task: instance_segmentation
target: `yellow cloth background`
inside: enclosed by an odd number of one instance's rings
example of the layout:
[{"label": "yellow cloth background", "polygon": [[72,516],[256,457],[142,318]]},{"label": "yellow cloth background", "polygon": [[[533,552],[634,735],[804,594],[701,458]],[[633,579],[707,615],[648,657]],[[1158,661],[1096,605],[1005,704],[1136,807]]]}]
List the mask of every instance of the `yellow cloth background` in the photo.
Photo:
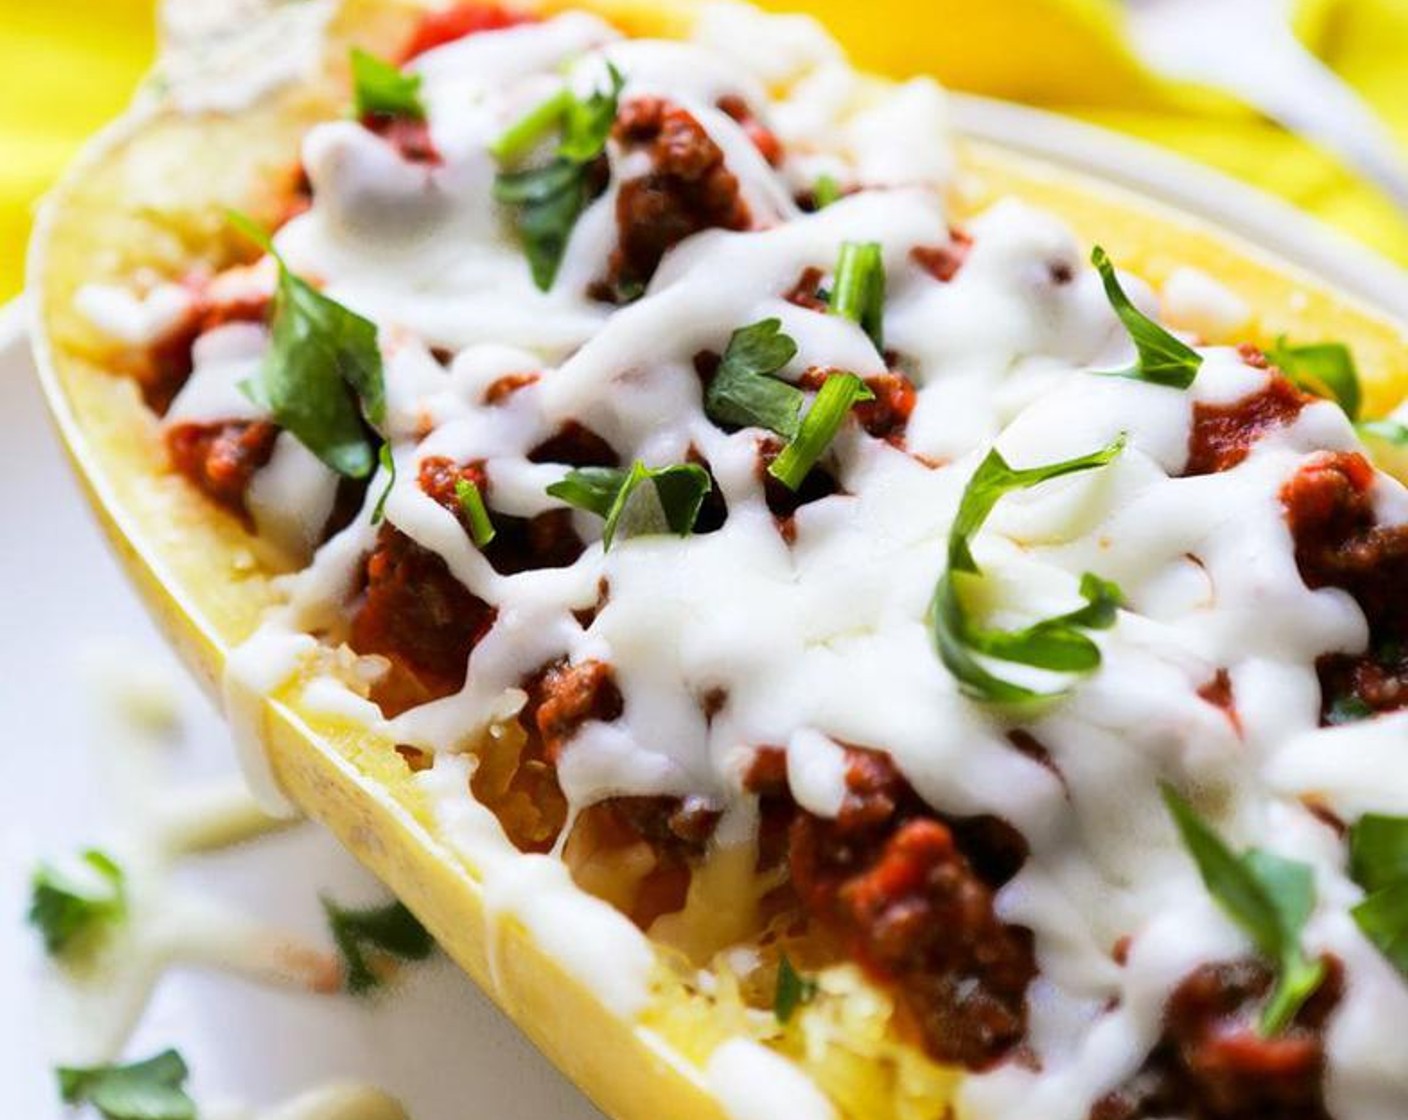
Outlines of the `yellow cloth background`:
[{"label": "yellow cloth background", "polygon": [[[1408,220],[1375,190],[1354,180],[1334,159],[1278,129],[1244,106],[1213,92],[1159,81],[1143,70],[1121,41],[1117,0],[773,0],[770,7],[808,9],[823,17],[863,65],[899,73],[930,71],[954,88],[1034,103],[1159,142],[1294,201],[1402,263],[1408,265]],[[24,242],[34,201],[88,134],[121,110],[147,65],[153,51],[152,0],[0,0],[0,299],[19,290]],[[1408,0],[1306,0],[1298,14],[1299,29],[1305,42],[1360,90],[1408,146]]]}]

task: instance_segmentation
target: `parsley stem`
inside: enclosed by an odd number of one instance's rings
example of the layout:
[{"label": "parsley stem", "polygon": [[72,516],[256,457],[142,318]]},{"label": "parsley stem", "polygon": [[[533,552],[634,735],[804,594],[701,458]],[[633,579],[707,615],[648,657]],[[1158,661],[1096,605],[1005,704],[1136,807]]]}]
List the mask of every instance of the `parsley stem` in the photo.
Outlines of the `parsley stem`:
[{"label": "parsley stem", "polygon": [[777,456],[769,467],[769,473],[793,491],[797,490],[819,458],[826,452],[856,402],[873,399],[873,393],[858,376],[847,372],[832,375],[825,381],[802,421],[798,434]]},{"label": "parsley stem", "polygon": [[842,246],[836,270],[830,312],[861,325],[879,350],[883,350],[883,307],[885,295],[885,276],[882,248],[878,242],[847,242]]},{"label": "parsley stem", "polygon": [[479,488],[476,484],[468,479],[460,478],[455,483],[456,496],[469,524],[472,539],[478,548],[483,549],[495,539],[496,532]]},{"label": "parsley stem", "polygon": [[512,161],[528,153],[558,125],[574,103],[574,96],[568,87],[564,86],[531,109],[516,122],[507,128],[489,147],[490,154],[500,161]]},{"label": "parsley stem", "polygon": [[818,177],[813,186],[812,193],[813,203],[818,211],[837,202],[842,196],[841,186],[835,177],[829,174],[823,174]]}]

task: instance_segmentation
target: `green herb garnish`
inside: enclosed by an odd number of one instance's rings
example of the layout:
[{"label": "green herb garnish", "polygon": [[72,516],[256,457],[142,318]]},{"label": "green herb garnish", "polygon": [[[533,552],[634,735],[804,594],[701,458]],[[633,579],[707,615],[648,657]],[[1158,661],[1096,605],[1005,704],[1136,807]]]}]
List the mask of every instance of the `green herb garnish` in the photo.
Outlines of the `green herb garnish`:
[{"label": "green herb garnish", "polygon": [[245,385],[247,391],[270,410],[276,423],[290,432],[334,472],[359,480],[371,474],[378,460],[379,441],[371,430],[385,421],[385,395],[383,365],[374,324],[327,297],[291,272],[267,235],[241,214],[230,214],[230,222],[274,257],[280,271],[273,306],[270,344],[258,380]]},{"label": "green herb garnish", "polygon": [[1285,336],[1280,336],[1266,357],[1299,387],[1317,396],[1337,402],[1352,422],[1358,420],[1362,397],[1357,369],[1349,348],[1343,342],[1325,342],[1297,345],[1290,345]]},{"label": "green herb garnish", "polygon": [[1356,427],[1361,436],[1367,435],[1375,437],[1384,441],[1395,447],[1408,447],[1408,426],[1393,420],[1382,419],[1360,422]]},{"label": "green herb garnish", "polygon": [[874,394],[859,377],[851,373],[834,373],[824,382],[802,421],[797,435],[769,465],[769,473],[793,491],[798,489],[814,465],[831,444],[848,414],[856,403],[874,399]]},{"label": "green herb garnish", "polygon": [[1350,876],[1370,894],[1408,881],[1408,818],[1376,814],[1369,814],[1360,818],[1351,828],[1349,834]]},{"label": "green herb garnish", "polygon": [[406,73],[396,66],[355,47],[351,54],[356,110],[357,117],[381,116],[422,121],[426,119],[427,113],[420,95],[422,80],[420,75]]},{"label": "green herb garnish", "polygon": [[1338,726],[1371,718],[1375,715],[1375,711],[1363,700],[1356,696],[1343,696],[1335,699],[1326,713],[1326,723],[1331,726]]},{"label": "green herb garnish", "polygon": [[1337,404],[1353,424],[1358,435],[1374,450],[1378,444],[1376,459],[1389,459],[1386,469],[1401,474],[1402,464],[1398,462],[1400,449],[1408,449],[1408,425],[1389,419],[1362,420],[1363,396],[1360,377],[1352,352],[1346,344],[1332,341],[1293,345],[1281,335],[1267,354],[1268,359],[1301,389]]},{"label": "green herb garnish", "polygon": [[705,411],[715,423],[766,428],[790,440],[796,438],[801,428],[801,412],[807,396],[802,390],[774,376],[790,362],[797,352],[796,341],[781,331],[781,321],[775,318],[758,322],[733,332],[718,369],[706,392]]},{"label": "green herb garnish", "polygon": [[31,902],[27,919],[41,934],[47,952],[52,956],[61,956],[90,940],[93,935],[120,923],[126,912],[125,876],[121,867],[106,854],[95,848],[84,851],[71,869],[43,863],[34,873],[31,882]]},{"label": "green herb garnish", "polygon": [[947,570],[938,582],[928,615],[937,652],[966,695],[981,701],[1005,704],[1021,703],[1062,694],[1041,692],[996,676],[977,659],[982,656],[1054,672],[1086,674],[1100,666],[1100,649],[1083,631],[1111,627],[1122,596],[1115,585],[1087,572],[1082,578],[1079,591],[1086,605],[1075,611],[1016,630],[1001,630],[982,627],[971,618],[964,600],[965,586],[983,578],[969,545],[1003,495],[1033,487],[1056,478],[1105,466],[1120,454],[1126,443],[1122,436],[1109,445],[1086,456],[1015,471],[994,448],[982,462],[966,488],[949,536]]},{"label": "green herb garnish", "polygon": [[86,1068],[62,1067],[56,1071],[62,1101],[68,1105],[91,1104],[107,1120],[196,1120],[196,1106],[184,1089],[189,1070],[177,1050],[168,1050],[149,1059],[125,1065],[106,1065]]},{"label": "green herb garnish", "polygon": [[455,492],[461,511],[469,525],[471,537],[477,547],[481,549],[486,547],[495,539],[496,530],[493,524],[479,488],[472,480],[461,477],[455,481]]},{"label": "green herb garnish", "polygon": [[1352,914],[1357,924],[1366,937],[1402,975],[1408,976],[1408,880],[1403,880],[1370,895],[1353,909]]},{"label": "green herb garnish", "polygon": [[1408,447],[1408,425],[1390,419],[1381,419],[1360,422],[1356,427],[1360,433],[1374,436],[1398,447]]},{"label": "green herb garnish", "polygon": [[384,519],[385,507],[396,482],[396,466],[391,444],[388,440],[381,445],[378,455],[379,464],[388,475],[386,483],[374,507],[371,518],[371,524],[375,526],[380,525]]},{"label": "green herb garnish", "polygon": [[1203,360],[1199,354],[1136,308],[1121,287],[1112,264],[1103,248],[1096,246],[1090,260],[1100,274],[1109,301],[1128,333],[1137,350],[1137,361],[1129,370],[1110,371],[1117,375],[1177,389],[1187,389],[1193,382]]},{"label": "green herb garnish", "polygon": [[615,118],[624,78],[614,66],[610,66],[610,88],[580,99],[564,88],[539,105],[497,139],[490,150],[500,160],[508,163],[525,155],[556,128],[560,136],[553,159],[542,167],[502,171],[496,176],[494,198],[514,210],[517,228],[537,287],[546,292],[553,284],[573,228],[591,198],[590,167],[603,152]]},{"label": "green herb garnish", "polygon": [[360,909],[343,908],[324,896],[321,900],[334,941],[343,959],[346,990],[353,994],[363,994],[380,986],[381,979],[368,960],[368,950],[402,960],[417,961],[426,959],[434,949],[434,940],[404,904],[395,902],[385,906]]},{"label": "green herb garnish", "polygon": [[[564,479],[548,487],[547,493],[574,506],[596,514],[604,519],[603,546],[608,552],[617,535],[627,538],[665,533],[686,536],[693,530],[704,499],[714,485],[707,471],[695,464],[680,464],[652,469],[637,460],[629,471],[615,468],[588,467],[570,471]],[[652,487],[642,489],[644,482],[652,482]]]},{"label": "green herb garnish", "polygon": [[1353,909],[1352,915],[1364,934],[1402,974],[1408,976],[1408,818],[1370,814],[1359,819],[1349,830],[1350,877],[1365,890],[1368,897]]},{"label": "green herb garnish", "polygon": [[1225,912],[1249,935],[1261,954],[1277,966],[1277,982],[1261,1015],[1260,1032],[1269,1038],[1286,1028],[1325,976],[1324,961],[1308,957],[1301,946],[1301,935],[1315,905],[1314,871],[1307,865],[1255,848],[1238,856],[1175,789],[1164,784],[1163,798],[1208,890]]},{"label": "green herb garnish", "polygon": [[815,181],[812,191],[812,200],[816,210],[821,210],[839,201],[843,193],[839,183],[835,177],[829,174],[822,174]]},{"label": "green herb garnish", "polygon": [[882,247],[876,242],[845,242],[842,247],[836,270],[830,301],[830,312],[860,324],[880,352],[884,349],[883,321],[886,281]]},{"label": "green herb garnish", "polygon": [[563,86],[531,109],[490,144],[489,151],[494,158],[501,161],[510,161],[518,159],[527,154],[541,141],[559,127],[569,108],[576,100],[569,88]]},{"label": "green herb garnish", "polygon": [[785,953],[780,957],[774,1001],[774,1012],[778,1021],[784,1024],[788,1023],[799,1008],[812,1002],[819,990],[819,985],[814,978],[803,976],[797,972]]}]

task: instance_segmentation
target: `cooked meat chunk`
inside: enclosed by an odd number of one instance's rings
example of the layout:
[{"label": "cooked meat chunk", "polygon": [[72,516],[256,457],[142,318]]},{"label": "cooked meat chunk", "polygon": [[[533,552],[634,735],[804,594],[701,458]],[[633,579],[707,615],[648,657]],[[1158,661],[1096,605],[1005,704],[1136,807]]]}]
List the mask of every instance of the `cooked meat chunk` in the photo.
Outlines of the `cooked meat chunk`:
[{"label": "cooked meat chunk", "polygon": [[1290,1028],[1271,1038],[1262,1036],[1255,1018],[1275,979],[1269,967],[1254,959],[1204,965],[1193,972],[1175,990],[1166,1006],[1164,1037],[1139,1073],[1123,1086],[1101,1099],[1090,1112],[1090,1120],[1157,1120],[1174,1115],[1188,1120],[1330,1120],[1324,1101],[1325,1027],[1342,991],[1342,969],[1331,959],[1327,980],[1298,1013]]},{"label": "cooked meat chunk", "polygon": [[1026,845],[1009,825],[992,818],[946,821],[926,806],[883,753],[854,749],[848,750],[847,798],[834,821],[790,805],[781,751],[761,752],[749,776],[749,786],[761,794],[774,836],[780,804],[792,816],[787,835],[787,860],[794,888],[805,913],[841,942],[847,955],[893,992],[907,1027],[935,1059],[985,1069],[1021,1045],[1026,1031],[1026,991],[1036,972],[1031,932],[1002,923],[994,909],[994,892],[1018,870],[1026,857]]},{"label": "cooked meat chunk", "polygon": [[621,184],[617,200],[618,245],[612,255],[605,280],[594,287],[594,296],[626,303],[649,282],[665,253],[684,239],[705,229],[745,230],[751,226],[751,214],[740,193],[739,181],[727,168],[722,151],[692,114],[664,98],[639,96],[623,105],[612,135],[626,152],[645,152],[650,162],[650,170]]},{"label": "cooked meat chunk", "polygon": [[166,433],[166,443],[173,467],[215,502],[248,521],[246,494],[255,473],[270,461],[280,429],[268,421],[232,421],[212,424],[187,423],[173,426]]}]

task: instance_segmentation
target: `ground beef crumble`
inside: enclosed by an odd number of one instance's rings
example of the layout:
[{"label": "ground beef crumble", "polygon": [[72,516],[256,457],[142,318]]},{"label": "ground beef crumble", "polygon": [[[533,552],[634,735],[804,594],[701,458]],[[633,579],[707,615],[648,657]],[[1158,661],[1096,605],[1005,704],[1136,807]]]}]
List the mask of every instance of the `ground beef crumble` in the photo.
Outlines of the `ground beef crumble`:
[{"label": "ground beef crumble", "polygon": [[422,461],[419,472],[419,485],[424,492],[457,518],[468,535],[472,531],[458,497],[457,482],[462,479],[471,483],[479,490],[488,508],[495,531],[494,539],[481,550],[499,574],[512,575],[526,571],[571,566],[585,550],[585,544],[574,529],[570,509],[548,510],[529,518],[507,515],[492,508],[492,492],[482,460],[458,465],[445,457],[429,457]]},{"label": "ground beef crumble", "polygon": [[135,369],[134,374],[145,403],[157,416],[164,416],[194,370],[194,346],[201,336],[221,326],[235,322],[263,323],[268,319],[271,296],[261,293],[237,299],[217,300],[210,296],[208,278],[194,277],[184,283],[193,298],[192,305],[181,321],[151,346]]},{"label": "ground beef crumble", "polygon": [[771,167],[780,167],[784,157],[783,146],[777,135],[760,120],[745,99],[736,95],[727,95],[718,101],[718,108],[741,126],[751,141]]},{"label": "ground beef crumble", "polygon": [[1312,589],[1334,587],[1349,593],[1363,610],[1370,627],[1370,647],[1365,654],[1329,654],[1317,664],[1322,685],[1322,721],[1341,722],[1344,718],[1400,709],[1408,705],[1408,602],[1402,591],[1408,584],[1408,525],[1381,526],[1373,505],[1374,468],[1362,454],[1337,451],[1313,456],[1283,487],[1281,498],[1295,544],[1297,564],[1303,580]]},{"label": "ground beef crumble", "polygon": [[844,945],[846,954],[894,994],[904,1027],[935,1059],[983,1070],[1018,1050],[1026,1033],[1026,989],[1036,973],[1031,932],[1002,923],[994,911],[994,894],[1026,861],[1026,845],[1010,826],[994,818],[946,820],[927,807],[882,752],[848,749],[847,796],[839,816],[831,821],[797,808],[786,791],[784,754],[775,749],[759,751],[748,777],[749,787],[760,794],[763,809],[760,860],[783,857],[776,849],[785,819],[785,854],[794,890],[805,913]]},{"label": "ground beef crumble", "polygon": [[385,656],[392,666],[371,693],[389,717],[415,706],[453,694],[463,688],[469,654],[493,625],[498,611],[465,588],[438,554],[424,548],[387,522],[379,529],[375,546],[363,564],[363,592],[353,611],[348,641],[359,654]]},{"label": "ground beef crumble", "polygon": [[[548,664],[529,676],[524,685],[528,698],[519,716],[524,740],[510,748],[489,744],[471,785],[476,796],[494,812],[510,838],[521,850],[543,852],[553,848],[567,822],[567,805],[555,772],[572,739],[590,721],[612,722],[624,713],[624,701],[611,666],[595,659],[572,663],[564,659]],[[616,796],[582,807],[575,818],[563,855],[585,889],[599,891],[644,930],[662,915],[683,907],[694,869],[702,858],[721,814],[703,799],[660,796]],[[593,875],[607,868],[606,878]]]},{"label": "ground beef crumble", "polygon": [[1255,959],[1203,965],[1182,981],[1167,1002],[1163,1037],[1143,1068],[1129,1082],[1102,1098],[1090,1112],[1090,1120],[1156,1120],[1173,1115],[1188,1120],[1330,1120],[1324,1101],[1325,1027],[1343,989],[1342,968],[1334,958],[1327,958],[1327,978],[1285,1031],[1269,1039],[1258,1032],[1256,1017],[1275,979],[1270,968]]},{"label": "ground beef crumble", "polygon": [[434,143],[428,121],[422,118],[374,113],[364,115],[361,119],[361,125],[384,140],[408,162],[433,167],[443,165],[443,157]]},{"label": "ground beef crumble", "polygon": [[590,429],[575,421],[568,421],[558,431],[529,451],[527,457],[530,462],[537,464],[555,463],[575,467],[620,467],[620,457],[608,442]]},{"label": "ground beef crumble", "polygon": [[[656,796],[618,796],[598,802],[579,812],[563,854],[583,888],[601,890],[640,928],[647,931],[657,918],[683,909],[695,869],[703,859],[720,813],[703,800]],[[593,870],[609,869],[606,880],[597,880]]]},{"label": "ground beef crumble", "polygon": [[233,421],[213,424],[184,423],[171,426],[164,435],[172,466],[210,499],[239,516],[250,526],[246,494],[254,474],[271,460],[280,429],[269,421]]},{"label": "ground beef crumble", "polygon": [[956,277],[970,254],[973,242],[972,237],[962,230],[953,227],[950,231],[950,239],[947,244],[936,246],[917,246],[911,252],[911,259],[921,268],[940,283],[949,283]]},{"label": "ground beef crumble", "polygon": [[564,660],[546,666],[532,677],[525,686],[528,696],[521,718],[526,729],[542,743],[542,754],[556,765],[567,744],[586,722],[593,721],[610,722],[620,718],[624,710],[624,702],[611,666],[595,659],[573,664]]},{"label": "ground beef crumble", "polygon": [[824,270],[814,266],[808,266],[802,272],[793,286],[784,293],[783,298],[794,305],[805,309],[823,313],[829,309],[829,303],[823,290]]},{"label": "ground beef crumble", "polygon": [[651,164],[649,172],[621,183],[616,204],[618,244],[611,257],[605,278],[592,286],[592,296],[610,302],[628,302],[647,285],[665,253],[684,239],[706,229],[746,230],[753,224],[749,210],[741,196],[738,179],[726,167],[723,153],[694,116],[674,103],[659,97],[637,97],[623,104],[612,135],[625,152],[645,152]]},{"label": "ground beef crumble", "polygon": [[[1301,391],[1280,373],[1273,370],[1264,388],[1229,405],[1216,405],[1199,402],[1193,405],[1193,423],[1189,444],[1189,455],[1183,474],[1187,476],[1207,475],[1231,469],[1243,461],[1255,443],[1269,431],[1293,423],[1305,406],[1316,399]],[[1258,352],[1249,351],[1253,358],[1250,364],[1259,365],[1255,358]]]}]

